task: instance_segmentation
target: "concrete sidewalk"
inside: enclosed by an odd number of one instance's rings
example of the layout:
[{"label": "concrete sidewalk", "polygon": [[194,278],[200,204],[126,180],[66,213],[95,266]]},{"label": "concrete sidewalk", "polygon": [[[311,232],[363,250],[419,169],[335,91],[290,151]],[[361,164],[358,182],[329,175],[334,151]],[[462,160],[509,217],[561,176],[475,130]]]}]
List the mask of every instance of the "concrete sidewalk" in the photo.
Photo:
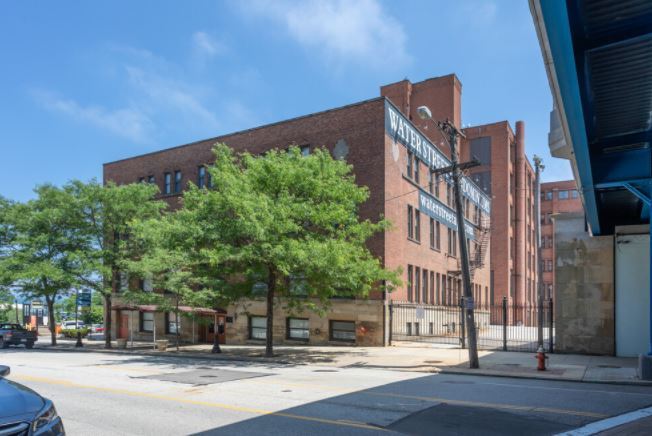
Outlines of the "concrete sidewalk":
[{"label": "concrete sidewalk", "polygon": [[403,371],[464,374],[604,383],[648,385],[652,386],[652,382],[640,380],[637,376],[637,358],[557,354],[549,354],[547,371],[537,371],[535,354],[522,352],[480,351],[480,369],[468,369],[468,350],[456,348],[444,348],[421,344],[397,343],[391,347],[356,347],[274,346],[275,355],[272,359],[264,357],[264,345],[222,345],[222,354],[211,354],[211,345],[207,344],[181,346],[179,351],[172,345],[164,352],[156,351],[151,343],[134,342],[125,349],[104,350],[104,341],[85,340],[83,349],[74,348],[75,341],[60,339],[58,347],[51,347],[43,341],[36,344],[35,349],[70,351],[89,351],[159,356],[177,356],[191,358],[263,362],[279,364],[302,365],[307,364],[340,367],[359,367]]}]

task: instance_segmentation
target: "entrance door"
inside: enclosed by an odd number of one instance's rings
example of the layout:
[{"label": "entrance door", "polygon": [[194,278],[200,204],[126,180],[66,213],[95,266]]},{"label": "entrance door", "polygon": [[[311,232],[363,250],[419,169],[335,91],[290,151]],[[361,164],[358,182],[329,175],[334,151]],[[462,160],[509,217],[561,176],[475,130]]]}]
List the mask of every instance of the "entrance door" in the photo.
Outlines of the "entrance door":
[{"label": "entrance door", "polygon": [[120,312],[119,325],[118,337],[121,338],[125,338],[125,339],[129,338],[129,314]]},{"label": "entrance door", "polygon": [[616,268],[615,307],[616,352],[617,356],[634,356],[647,353],[650,339],[649,323],[650,309],[650,244],[649,235],[623,235],[616,238],[615,257]]}]

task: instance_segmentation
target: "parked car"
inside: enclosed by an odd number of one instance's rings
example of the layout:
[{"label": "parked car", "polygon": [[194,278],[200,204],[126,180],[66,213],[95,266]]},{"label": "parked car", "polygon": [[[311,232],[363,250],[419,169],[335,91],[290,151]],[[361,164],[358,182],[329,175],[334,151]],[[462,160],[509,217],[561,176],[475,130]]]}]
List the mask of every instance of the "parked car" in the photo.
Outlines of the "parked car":
[{"label": "parked car", "polygon": [[[19,324],[11,323],[2,323],[0,326],[0,348],[8,348],[9,345],[17,345],[24,344],[26,348],[31,349],[37,340],[37,336],[36,332],[27,330]],[[2,433],[0,430],[0,436]]]},{"label": "parked car", "polygon": [[72,320],[74,321],[65,321],[61,324],[61,328],[65,330],[70,329],[82,329],[86,327],[84,322],[82,321],[76,321]]},{"label": "parked car", "polygon": [[91,332],[94,333],[104,333],[104,325],[102,324],[92,324],[91,327]]},{"label": "parked car", "polygon": [[36,436],[47,435],[60,436],[66,433],[61,419],[58,415],[54,404],[34,391],[24,386],[6,379],[10,371],[9,367],[0,365],[0,399],[2,399],[2,407],[0,407],[0,435],[32,435]]}]

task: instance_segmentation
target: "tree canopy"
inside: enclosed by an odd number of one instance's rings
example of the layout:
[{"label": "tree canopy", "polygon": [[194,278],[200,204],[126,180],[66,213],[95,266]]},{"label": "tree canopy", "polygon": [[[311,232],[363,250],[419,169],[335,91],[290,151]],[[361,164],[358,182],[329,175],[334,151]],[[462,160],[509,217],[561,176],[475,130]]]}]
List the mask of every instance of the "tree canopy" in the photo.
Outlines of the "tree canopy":
[{"label": "tree canopy", "polygon": [[238,155],[225,145],[215,145],[215,164],[208,169],[214,182],[212,189],[190,188],[184,196],[183,208],[177,215],[182,227],[195,228],[198,233],[207,238],[198,253],[223,275],[220,285],[222,295],[253,297],[256,284],[265,283],[267,300],[267,354],[272,355],[273,310],[276,297],[280,297],[289,310],[309,309],[322,312],[333,297],[366,297],[374,287],[391,287],[400,283],[397,271],[386,271],[365,244],[369,238],[388,227],[389,223],[381,219],[376,222],[359,219],[359,208],[369,197],[368,189],[355,184],[351,166],[342,161],[334,160],[326,150],[317,149],[310,155],[304,157],[296,146],[286,150],[273,150],[262,156],[254,156],[246,153]]}]

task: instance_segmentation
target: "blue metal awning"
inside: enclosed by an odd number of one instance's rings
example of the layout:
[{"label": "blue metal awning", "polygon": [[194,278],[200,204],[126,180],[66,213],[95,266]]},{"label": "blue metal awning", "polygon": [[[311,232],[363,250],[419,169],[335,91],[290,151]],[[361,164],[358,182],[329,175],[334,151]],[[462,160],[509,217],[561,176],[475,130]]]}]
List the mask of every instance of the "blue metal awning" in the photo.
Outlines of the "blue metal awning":
[{"label": "blue metal awning", "polygon": [[529,0],[566,142],[570,148],[569,156],[582,197],[589,225],[594,235],[614,233],[614,226],[649,223],[652,192],[652,0]]}]

